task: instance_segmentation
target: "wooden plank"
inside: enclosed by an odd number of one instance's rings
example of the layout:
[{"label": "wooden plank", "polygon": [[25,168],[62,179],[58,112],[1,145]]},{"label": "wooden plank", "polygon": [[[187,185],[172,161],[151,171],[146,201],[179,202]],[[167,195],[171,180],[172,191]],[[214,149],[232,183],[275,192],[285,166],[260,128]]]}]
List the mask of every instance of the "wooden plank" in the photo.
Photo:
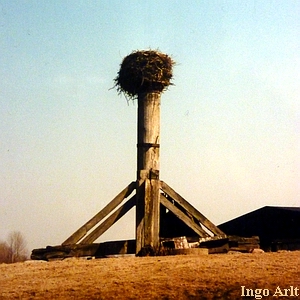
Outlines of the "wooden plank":
[{"label": "wooden plank", "polygon": [[246,247],[242,246],[244,247],[229,247],[229,251],[235,251],[244,253],[248,253],[250,252],[250,248]]},{"label": "wooden plank", "polygon": [[224,236],[215,236],[204,239],[200,238],[199,241],[199,247],[204,248],[216,248],[221,247],[227,244],[228,246],[228,238],[224,238]]},{"label": "wooden plank", "polygon": [[63,245],[55,246],[49,246],[45,248],[37,249],[32,250],[31,259],[34,260],[42,260],[63,259],[71,257],[105,257],[109,255],[130,254],[134,254],[136,245],[135,240],[124,240],[120,241],[112,241],[101,243],[95,243],[84,245],[78,244],[62,246]]},{"label": "wooden plank", "polygon": [[88,244],[92,243],[99,237],[114,224],[130,210],[136,203],[136,195],[133,196],[133,197],[129,199],[126,203],[119,208],[106,219],[96,228],[79,243],[81,244]]},{"label": "wooden plank", "polygon": [[163,181],[161,181],[161,188],[163,192],[164,192],[180,205],[189,213],[195,218],[204,226],[214,234],[217,235],[226,235],[220,229],[211,222],[203,215],[197,210],[187,201]]},{"label": "wooden plank", "polygon": [[[165,248],[169,248],[182,249],[192,248],[189,244],[186,237],[184,236],[180,237],[178,237],[162,239],[161,241],[161,245]],[[199,243],[198,244],[199,246]]]},{"label": "wooden plank", "polygon": [[94,256],[98,249],[99,245],[99,244],[82,245],[74,244],[75,245],[70,245],[62,246],[64,245],[54,246],[47,246],[46,248],[36,249],[33,250],[31,255],[31,259],[34,260],[42,260],[59,259],[63,259],[69,257],[73,257]]},{"label": "wooden plank", "polygon": [[189,227],[197,234],[201,237],[207,237],[208,235],[200,226],[194,222],[184,213],[174,205],[162,194],[160,196],[160,201],[162,205],[163,205],[173,213]]},{"label": "wooden plank", "polygon": [[63,245],[74,244],[76,243],[85,236],[90,229],[91,229],[104,218],[110,213],[119,205],[121,204],[123,200],[129,196],[132,193],[136,186],[136,182],[132,182],[122,191],[107,205],[99,212],[92,218],[76,231],[66,240],[61,244]]},{"label": "wooden plank", "polygon": [[134,240],[124,240],[120,241],[112,241],[101,243],[100,244],[98,249],[96,253],[95,254],[96,257],[100,257],[112,255],[114,255],[135,254],[136,245],[136,241]]},{"label": "wooden plank", "polygon": [[260,242],[259,236],[246,237],[234,236],[227,236],[229,240],[229,242],[235,242],[239,244],[259,244]]},{"label": "wooden plank", "polygon": [[150,247],[156,252],[159,250],[160,240],[159,241],[160,215],[160,181],[153,179],[145,179],[145,205],[144,228],[144,243],[143,247]]},{"label": "wooden plank", "polygon": [[136,254],[137,254],[141,251],[144,244],[144,226],[145,206],[145,200],[144,202],[145,196],[145,180],[140,179],[140,180],[136,181],[138,182],[138,186],[136,194],[137,198],[136,205]]}]

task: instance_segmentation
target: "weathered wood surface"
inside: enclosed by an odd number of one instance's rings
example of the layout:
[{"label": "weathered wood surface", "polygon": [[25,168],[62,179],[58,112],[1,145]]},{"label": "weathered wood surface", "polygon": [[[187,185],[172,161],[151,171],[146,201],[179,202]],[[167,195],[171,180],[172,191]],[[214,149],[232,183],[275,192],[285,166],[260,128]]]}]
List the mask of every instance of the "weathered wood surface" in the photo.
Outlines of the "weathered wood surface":
[{"label": "weathered wood surface", "polygon": [[248,237],[232,236],[228,236],[229,250],[230,251],[249,252],[254,249],[256,249],[260,248],[260,240],[258,236]]},{"label": "weathered wood surface", "polygon": [[160,219],[159,214],[160,202],[159,198],[160,196],[159,187],[160,189],[160,184],[159,180],[153,179],[145,179],[145,204],[144,227],[144,237],[143,246],[148,246],[152,247],[156,252],[159,247],[159,227]]},{"label": "weathered wood surface", "polygon": [[97,252],[96,253],[96,257],[108,256],[113,255],[118,255],[135,254],[136,246],[136,241],[134,240],[126,240],[122,241],[112,241],[101,243],[100,244]]},{"label": "weathered wood surface", "polygon": [[236,242],[240,244],[259,244],[260,241],[259,236],[245,237],[235,236],[229,235],[228,238],[230,242]]},{"label": "weathered wood surface", "polygon": [[71,245],[47,246],[49,247],[38,249],[34,249],[31,255],[31,259],[36,260],[44,260],[63,259],[73,257],[105,257],[111,255],[115,255],[134,254],[136,246],[135,244],[135,240],[125,240],[121,241],[115,241],[100,243],[94,243],[86,245],[77,244]]},{"label": "weathered wood surface", "polygon": [[182,237],[167,238],[161,239],[161,243],[162,247],[167,248],[182,249],[186,249],[191,248],[188,242],[186,237],[184,236],[180,236]]},{"label": "weathered wood surface", "polygon": [[99,212],[92,218],[76,231],[66,240],[61,244],[63,245],[74,244],[76,243],[86,235],[89,230],[90,230],[98,223],[102,220],[118,206],[122,203],[124,199],[128,197],[134,190],[136,186],[136,182],[132,182],[122,191],[107,205]]},{"label": "weathered wood surface", "polygon": [[165,206],[168,209],[174,214],[188,226],[198,235],[201,237],[208,237],[208,234],[202,229],[200,225],[197,224],[183,212],[174,205],[162,194],[160,196],[160,200],[161,204]]},{"label": "weathered wood surface", "polygon": [[137,140],[137,183],[136,222],[136,253],[139,254],[144,247],[151,248],[154,252],[158,250],[159,246],[159,223],[160,219],[159,208],[160,204],[159,197],[160,182],[159,181],[159,151],[160,129],[160,102],[161,94],[157,92],[138,94],[138,117]]},{"label": "weathered wood surface", "polygon": [[226,236],[220,229],[211,222],[203,215],[197,210],[187,201],[163,181],[161,181],[161,188],[163,192],[164,192],[168,195],[194,217],[204,226],[215,235],[219,235]]},{"label": "weathered wood surface", "polygon": [[136,254],[138,254],[141,250],[144,245],[144,225],[145,205],[144,199],[145,197],[145,179],[141,179],[137,181],[137,190],[136,194],[137,198],[136,207],[136,233],[135,231],[136,237]]},{"label": "weathered wood surface", "polygon": [[88,244],[92,243],[114,224],[130,210],[136,203],[136,195],[133,196],[133,197],[128,200],[125,204],[120,207],[113,213],[88,235],[79,243],[81,244]]},{"label": "weathered wood surface", "polygon": [[31,259],[36,260],[45,260],[47,261],[53,259],[63,259],[69,257],[77,257],[94,256],[98,249],[99,245],[99,244],[84,245],[80,245],[74,244],[76,245],[56,246],[47,246],[46,248],[36,249],[33,250],[31,255]]},{"label": "weathered wood surface", "polygon": [[137,137],[138,141],[137,146],[137,170],[148,170],[146,171],[155,170],[159,170],[160,166],[159,163],[159,153],[160,131],[160,105],[161,93],[152,92],[154,93],[138,94],[138,120]]}]

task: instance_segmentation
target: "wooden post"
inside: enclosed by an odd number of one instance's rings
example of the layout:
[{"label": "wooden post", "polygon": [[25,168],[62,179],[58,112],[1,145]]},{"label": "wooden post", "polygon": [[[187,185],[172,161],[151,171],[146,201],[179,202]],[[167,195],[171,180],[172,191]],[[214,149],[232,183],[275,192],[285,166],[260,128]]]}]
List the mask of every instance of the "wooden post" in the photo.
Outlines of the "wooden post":
[{"label": "wooden post", "polygon": [[136,255],[143,249],[147,249],[155,253],[159,247],[159,215],[160,199],[159,160],[160,118],[160,102],[161,94],[157,92],[138,94],[138,106],[137,159],[137,183],[136,220]]}]

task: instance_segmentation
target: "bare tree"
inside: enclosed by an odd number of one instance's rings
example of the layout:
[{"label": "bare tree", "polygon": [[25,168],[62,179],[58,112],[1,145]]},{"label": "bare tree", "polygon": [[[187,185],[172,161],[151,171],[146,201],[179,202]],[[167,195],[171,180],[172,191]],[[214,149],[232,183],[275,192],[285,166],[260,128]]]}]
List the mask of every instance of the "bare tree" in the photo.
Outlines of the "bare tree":
[{"label": "bare tree", "polygon": [[0,263],[8,263],[9,261],[10,253],[10,249],[7,243],[7,242],[0,241]]},{"label": "bare tree", "polygon": [[13,263],[17,262],[24,261],[28,258],[28,254],[27,245],[24,237],[21,232],[17,231],[14,231],[9,234],[7,242],[9,249],[9,263]]}]

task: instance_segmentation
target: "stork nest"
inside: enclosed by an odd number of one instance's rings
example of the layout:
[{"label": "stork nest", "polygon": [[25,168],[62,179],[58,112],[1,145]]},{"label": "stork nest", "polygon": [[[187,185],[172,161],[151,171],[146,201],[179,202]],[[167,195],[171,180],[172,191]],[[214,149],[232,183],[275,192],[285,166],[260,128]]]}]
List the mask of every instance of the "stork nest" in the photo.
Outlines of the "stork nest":
[{"label": "stork nest", "polygon": [[130,99],[135,99],[139,93],[158,92],[162,92],[166,90],[170,84],[172,86],[171,80],[173,76],[172,68],[175,63],[169,56],[160,52],[152,50],[144,51],[135,51],[124,58],[120,66],[120,69],[117,76],[114,80],[116,90],[117,88],[118,93],[122,93]]}]

